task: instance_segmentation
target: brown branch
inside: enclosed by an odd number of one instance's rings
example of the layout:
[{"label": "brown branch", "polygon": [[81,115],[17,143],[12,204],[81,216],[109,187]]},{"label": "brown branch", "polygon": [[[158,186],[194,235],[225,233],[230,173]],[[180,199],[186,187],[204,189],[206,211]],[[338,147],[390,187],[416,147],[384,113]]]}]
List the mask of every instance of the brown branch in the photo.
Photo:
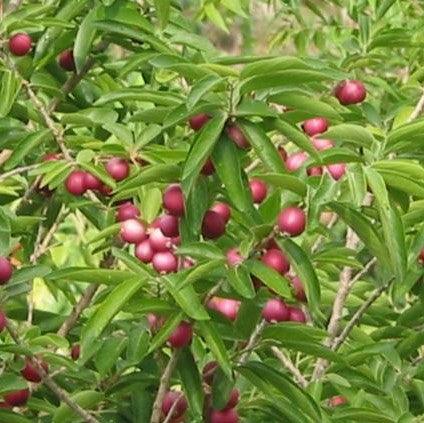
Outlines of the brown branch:
[{"label": "brown branch", "polygon": [[0,181],[7,179],[9,177],[17,175],[34,169],[40,166],[41,165],[37,163],[32,165],[24,166],[17,168],[14,169],[8,172],[6,172],[0,175]]},{"label": "brown branch", "polygon": [[308,383],[306,379],[299,370],[294,364],[289,357],[284,354],[278,347],[272,345],[271,349],[272,353],[293,376],[296,382],[300,387],[305,388],[307,387]]},{"label": "brown branch", "polygon": [[0,166],[1,166],[8,160],[11,155],[13,151],[9,149],[3,149],[0,154]]},{"label": "brown branch", "polygon": [[164,397],[169,386],[170,380],[173,372],[177,363],[179,354],[179,349],[174,349],[172,354],[164,371],[161,377],[158,390],[156,396],[152,409],[152,413],[150,423],[160,423],[162,411],[162,405]]},{"label": "brown branch", "polygon": [[238,362],[239,365],[244,365],[248,360],[252,350],[257,343],[263,331],[266,326],[266,321],[263,319],[256,327],[252,333],[247,344],[242,353]]}]

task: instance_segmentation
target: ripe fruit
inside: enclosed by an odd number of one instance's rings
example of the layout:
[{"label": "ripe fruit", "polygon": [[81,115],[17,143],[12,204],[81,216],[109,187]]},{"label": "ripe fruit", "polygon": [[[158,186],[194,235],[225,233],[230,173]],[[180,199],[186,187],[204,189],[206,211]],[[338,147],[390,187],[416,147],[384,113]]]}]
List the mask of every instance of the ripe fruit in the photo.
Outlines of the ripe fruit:
[{"label": "ripe fruit", "polygon": [[236,320],[241,303],[241,302],[236,300],[218,297],[214,296],[208,303],[209,308],[218,312],[232,321]]},{"label": "ripe fruit", "polygon": [[347,399],[343,396],[341,395],[337,395],[332,397],[329,399],[329,406],[334,407],[340,406],[345,404],[347,403]]},{"label": "ripe fruit", "polygon": [[182,321],[172,333],[168,339],[168,343],[175,348],[181,348],[186,346],[190,344],[192,339],[193,334],[192,327],[190,323],[186,321]]},{"label": "ripe fruit", "polygon": [[164,215],[160,217],[159,223],[159,227],[163,234],[168,237],[175,237],[179,236],[179,220],[176,216],[168,215]]},{"label": "ripe fruit", "polygon": [[13,272],[13,268],[9,260],[5,257],[0,256],[0,285],[4,285],[5,284],[9,281],[11,277]]},{"label": "ripe fruit", "polygon": [[306,218],[305,214],[303,210],[297,207],[288,207],[283,209],[278,216],[277,221],[278,226],[281,232],[287,233],[291,236],[296,236],[300,234],[305,230],[306,222]]},{"label": "ripe fruit", "polygon": [[332,164],[327,166],[327,169],[334,180],[336,180],[336,181],[343,177],[346,171],[346,165],[343,163],[339,163],[337,164]]},{"label": "ripe fruit", "polygon": [[[167,416],[172,407],[172,418],[175,419],[181,417],[186,411],[188,406],[187,401],[183,393],[184,392],[168,391],[165,395],[162,404],[162,411],[164,416]],[[174,402],[176,404],[174,407]]]},{"label": "ripe fruit", "polygon": [[20,406],[25,405],[29,398],[30,394],[30,393],[29,389],[21,389],[23,390],[18,390],[9,392],[8,394],[4,395],[4,400],[8,405],[13,407],[16,406]]},{"label": "ripe fruit", "polygon": [[165,319],[153,313],[148,313],[147,315],[147,319],[149,326],[150,330],[153,332],[155,332],[161,328],[165,322]]},{"label": "ripe fruit", "polygon": [[136,219],[140,216],[140,212],[138,208],[132,203],[128,201],[120,205],[117,210],[116,216],[116,220],[120,222],[131,219]]},{"label": "ripe fruit", "polygon": [[152,264],[155,270],[160,273],[169,273],[177,271],[178,267],[178,263],[177,259],[174,254],[168,251],[163,252],[158,252],[153,255],[152,260]]},{"label": "ripe fruit", "polygon": [[262,310],[262,316],[266,321],[271,322],[278,322],[290,320],[289,309],[284,302],[277,298],[273,298],[268,300]]},{"label": "ripe fruit", "polygon": [[289,307],[289,318],[288,320],[302,323],[306,322],[306,317],[304,313],[301,309],[294,307]]},{"label": "ripe fruit", "polygon": [[204,175],[208,176],[212,175],[215,171],[215,168],[211,159],[209,157],[201,169],[201,173]]},{"label": "ripe fruit", "polygon": [[295,276],[291,278],[292,287],[293,285],[294,294],[297,300],[303,302],[307,300],[303,285],[299,277]]},{"label": "ripe fruit", "polygon": [[220,410],[214,410],[211,412],[210,419],[210,423],[238,423],[239,419],[237,411],[233,408],[233,409],[218,411]]},{"label": "ripe fruit", "polygon": [[366,90],[364,85],[361,81],[355,80],[346,80],[339,83],[336,87],[334,92],[336,97],[342,105],[346,105],[355,104],[363,102],[366,97]]},{"label": "ripe fruit", "polygon": [[328,120],[322,117],[315,117],[317,118],[312,118],[305,121],[302,126],[304,132],[310,136],[312,136],[325,132],[328,128]]},{"label": "ripe fruit", "polygon": [[12,54],[16,56],[23,56],[27,54],[31,49],[31,45],[32,41],[31,37],[26,33],[18,33],[14,35],[9,39],[9,49]]},{"label": "ripe fruit", "polygon": [[129,219],[121,222],[120,234],[123,241],[130,243],[137,244],[143,241],[146,237],[146,230],[144,225],[139,221],[135,219]]},{"label": "ripe fruit", "polygon": [[121,158],[115,157],[109,160],[106,164],[105,169],[106,167],[106,170],[113,179],[117,181],[121,181],[126,178],[129,174],[129,165],[127,161]]},{"label": "ripe fruit", "polygon": [[80,356],[80,345],[78,344],[73,344],[71,348],[71,357],[75,362]]},{"label": "ripe fruit", "polygon": [[202,234],[204,238],[209,239],[216,239],[220,237],[225,231],[225,221],[221,215],[211,210],[207,210],[205,214],[202,223]]},{"label": "ripe fruit", "polygon": [[211,210],[219,214],[224,220],[227,224],[231,216],[231,210],[228,204],[223,202],[219,202],[212,206],[210,210]]},{"label": "ripe fruit", "polygon": [[171,242],[170,238],[165,236],[159,228],[154,228],[150,234],[149,239],[150,244],[152,248],[155,252],[159,252],[168,251],[171,246]]},{"label": "ripe fruit", "polygon": [[273,248],[266,251],[264,255],[262,256],[261,261],[267,266],[273,269],[279,273],[283,274],[289,271],[290,267],[290,263],[284,254],[278,249]]},{"label": "ripe fruit", "polygon": [[290,172],[292,172],[296,171],[305,163],[308,158],[308,157],[307,153],[303,152],[298,152],[288,156],[285,162],[286,169]]},{"label": "ripe fruit", "polygon": [[267,193],[267,185],[262,180],[255,178],[254,178],[249,181],[249,185],[253,201],[255,204],[259,204],[263,202],[263,201],[266,197]]},{"label": "ripe fruit", "polygon": [[184,201],[184,197],[180,185],[176,184],[168,186],[163,195],[163,207],[167,210],[169,214],[179,217],[184,215],[184,208],[185,210]]},{"label": "ripe fruit", "polygon": [[94,190],[99,190],[102,184],[102,183],[100,180],[100,179],[88,172],[85,172],[84,179],[85,188],[87,189]]},{"label": "ripe fruit", "polygon": [[6,314],[2,311],[0,309],[0,332],[2,332],[7,326],[7,319]]},{"label": "ripe fruit", "polygon": [[319,151],[325,150],[330,148],[334,147],[334,143],[331,140],[318,138],[313,138],[312,141],[313,146]]},{"label": "ripe fruit", "polygon": [[192,129],[196,131],[200,130],[207,122],[210,118],[207,114],[203,113],[200,113],[200,114],[192,116],[189,120],[189,124]]},{"label": "ripe fruit", "polygon": [[236,407],[239,401],[240,394],[238,389],[237,388],[233,388],[230,394],[227,404],[220,410],[225,411],[232,409]]},{"label": "ripe fruit", "polygon": [[[25,367],[21,370],[21,374],[27,381],[37,383],[41,382],[42,378],[41,374],[37,368],[30,360],[26,360]],[[48,372],[48,364],[42,361],[41,363],[41,367],[43,368],[45,372]]]},{"label": "ripe fruit", "polygon": [[243,149],[247,149],[251,146],[250,145],[243,133],[238,126],[233,124],[234,125],[231,125],[227,126],[226,131],[227,136],[240,148]]},{"label": "ripe fruit", "polygon": [[420,253],[419,258],[423,264],[424,262],[424,248],[423,248]]},{"label": "ripe fruit", "polygon": [[135,250],[135,255],[138,259],[144,263],[150,263],[152,260],[154,253],[154,251],[151,246],[149,239],[146,239],[140,243],[136,245]]},{"label": "ripe fruit", "polygon": [[240,254],[239,250],[236,248],[231,248],[231,249],[227,251],[226,256],[228,265],[232,267],[236,266],[242,263],[244,259],[243,258]]},{"label": "ripe fruit", "polygon": [[61,52],[58,59],[59,64],[61,68],[67,71],[75,71],[75,63],[74,59],[73,50],[72,49],[68,49]]},{"label": "ripe fruit", "polygon": [[321,176],[323,172],[322,167],[318,166],[315,166],[308,168],[307,171],[308,176]]},{"label": "ripe fruit", "polygon": [[213,382],[214,373],[218,367],[218,363],[215,361],[211,361],[207,363],[206,363],[204,367],[203,366],[202,374],[204,382],[211,386]]},{"label": "ripe fruit", "polygon": [[78,170],[73,170],[68,176],[65,182],[65,186],[68,192],[73,195],[78,196],[79,196],[86,192],[85,177],[86,179],[86,172]]}]

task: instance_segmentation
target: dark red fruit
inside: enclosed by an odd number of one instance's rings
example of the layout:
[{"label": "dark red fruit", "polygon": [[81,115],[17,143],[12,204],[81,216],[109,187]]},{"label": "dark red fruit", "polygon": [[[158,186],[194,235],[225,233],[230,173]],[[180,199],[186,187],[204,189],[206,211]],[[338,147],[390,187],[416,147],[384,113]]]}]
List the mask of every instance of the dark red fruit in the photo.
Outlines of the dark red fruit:
[{"label": "dark red fruit", "polygon": [[231,248],[231,249],[227,251],[226,256],[228,265],[232,267],[236,266],[242,263],[244,259],[237,248]]},{"label": "dark red fruit", "polygon": [[117,208],[116,219],[117,221],[122,222],[126,220],[132,219],[136,219],[140,216],[140,212],[138,208],[132,203],[128,201],[122,204]]},{"label": "dark red fruit", "polygon": [[312,118],[305,121],[302,126],[304,132],[310,136],[312,136],[325,132],[328,128],[328,120],[322,117],[315,117],[317,118]]},{"label": "dark red fruit", "polygon": [[184,215],[184,208],[185,210],[184,201],[184,197],[180,185],[176,184],[168,186],[163,195],[163,207],[167,210],[169,214],[179,217]]},{"label": "dark red fruit", "polygon": [[23,390],[12,391],[5,395],[4,396],[4,401],[9,405],[13,407],[17,407],[22,406],[26,404],[30,396],[30,392],[29,389],[21,389]]},{"label": "dark red fruit", "polygon": [[186,321],[182,321],[176,329],[172,333],[168,339],[168,343],[169,343],[171,347],[177,348],[181,348],[186,346],[190,344],[193,336],[192,325]]},{"label": "dark red fruit", "polygon": [[305,230],[306,222],[306,218],[305,214],[303,210],[297,207],[288,207],[283,209],[278,216],[277,223],[279,228],[281,232],[289,234],[291,236],[296,236],[301,234]]},{"label": "dark red fruit", "polygon": [[80,345],[78,344],[73,344],[71,348],[71,357],[75,362],[80,356]]},{"label": "dark red fruit", "polygon": [[424,248],[423,248],[420,253],[419,258],[422,263],[424,263]]},{"label": "dark red fruit", "polygon": [[[25,367],[21,370],[21,374],[27,381],[37,383],[41,382],[42,378],[41,374],[37,368],[30,360],[26,360],[25,365]],[[48,372],[48,367],[47,363],[43,362],[41,362],[41,367],[45,370],[43,371]]]},{"label": "dark red fruit", "polygon": [[149,239],[146,239],[140,243],[136,245],[135,251],[135,255],[138,259],[144,263],[149,263],[151,262],[153,258],[154,252],[153,248],[151,246]]},{"label": "dark red fruit", "polygon": [[0,409],[7,409],[11,408],[11,406],[5,402],[0,402]]},{"label": "dark red fruit", "polygon": [[58,59],[59,64],[61,68],[67,71],[75,71],[75,68],[76,70],[73,52],[72,48],[61,52]]},{"label": "dark red fruit", "polygon": [[23,56],[27,54],[31,49],[31,45],[32,41],[31,37],[26,33],[18,33],[14,35],[9,39],[9,49],[12,54],[16,56]]},{"label": "dark red fruit", "polygon": [[0,332],[2,332],[7,326],[7,319],[6,314],[2,311],[0,309]]},{"label": "dark red fruit", "polygon": [[202,374],[204,382],[210,386],[212,386],[213,382],[214,373],[218,367],[218,363],[215,361],[209,361],[211,362],[206,363],[204,367],[203,366]]},{"label": "dark red fruit", "polygon": [[290,267],[290,264],[288,260],[281,250],[277,249],[270,249],[262,256],[261,260],[265,265],[273,269],[279,273],[283,274],[289,271]]},{"label": "dark red fruit", "polygon": [[306,161],[308,157],[307,153],[303,152],[297,152],[299,153],[290,154],[292,155],[288,156],[285,162],[286,169],[290,172],[294,172],[298,170]]},{"label": "dark red fruit", "polygon": [[319,151],[327,150],[328,149],[334,147],[334,143],[331,140],[318,138],[313,138],[312,141],[313,146]]},{"label": "dark red fruit", "polygon": [[258,204],[262,203],[265,198],[266,198],[267,192],[267,185],[262,180],[255,178],[254,178],[249,181],[249,185],[252,197],[254,203]]},{"label": "dark red fruit", "polygon": [[208,121],[210,118],[207,114],[203,113],[200,113],[200,114],[193,116],[189,119],[189,124],[192,129],[196,131],[200,130]]},{"label": "dark red fruit", "polygon": [[86,191],[85,178],[86,172],[78,170],[73,170],[68,176],[65,182],[65,186],[68,192],[73,195],[78,196],[83,195]]},{"label": "dark red fruit", "polygon": [[129,174],[129,165],[127,161],[121,158],[115,157],[113,158],[112,158],[107,162],[105,166],[106,170],[113,179],[117,181],[121,181],[126,178]]},{"label": "dark red fruit", "polygon": [[174,272],[178,270],[178,263],[177,259],[174,254],[168,251],[163,252],[158,252],[154,254],[152,260],[152,264],[155,270],[160,273],[164,274]]},{"label": "dark red fruit", "polygon": [[342,105],[348,105],[360,103],[364,101],[366,97],[366,90],[364,85],[361,81],[355,80],[346,80],[341,82],[336,86],[335,91],[335,95],[336,97]]},{"label": "dark red fruit", "polygon": [[294,294],[297,300],[303,302],[307,300],[303,285],[303,284],[298,276],[295,276],[291,278],[291,282],[294,290]]},{"label": "dark red fruit", "polygon": [[226,133],[227,135],[239,148],[244,149],[248,149],[250,146],[250,144],[238,126],[233,124],[234,125],[229,125],[226,129]]},{"label": "dark red fruit", "polygon": [[230,207],[227,203],[221,202],[219,202],[212,206],[210,210],[211,210],[221,215],[225,222],[227,224],[231,216],[231,211]]},{"label": "dark red fruit", "polygon": [[204,238],[209,239],[216,239],[220,237],[225,231],[225,221],[221,215],[209,209],[205,214],[202,223],[202,234]]},{"label": "dark red fruit", "polygon": [[277,298],[273,298],[268,300],[264,307],[262,311],[262,317],[268,322],[277,322],[286,321],[290,320],[289,308],[287,306],[283,301]]},{"label": "dark red fruit", "polygon": [[146,237],[146,230],[144,225],[139,221],[135,219],[129,219],[122,222],[121,223],[120,233],[122,240],[129,243],[138,244],[143,241]]},{"label": "dark red fruit", "polygon": [[238,423],[239,421],[239,417],[237,412],[234,408],[227,410],[223,411],[215,410],[212,411],[210,417],[210,423]]},{"label": "dark red fruit", "polygon": [[337,163],[339,164],[332,164],[327,166],[327,169],[330,174],[335,181],[336,179],[336,181],[343,177],[346,172],[346,164],[342,163]]},{"label": "dark red fruit", "polygon": [[0,256],[0,285],[4,285],[5,284],[9,281],[11,277],[13,272],[13,268],[9,260],[5,257]]},{"label": "dark red fruit", "polygon": [[289,307],[289,320],[292,321],[296,322],[305,323],[306,321],[306,317],[304,313],[301,309],[294,307]]},{"label": "dark red fruit", "polygon": [[345,404],[347,403],[347,399],[344,396],[340,395],[336,395],[338,396],[334,396],[329,399],[329,406],[334,407],[340,406]]},{"label": "dark red fruit", "polygon": [[[165,395],[162,404],[162,413],[166,418],[172,407],[172,418],[175,419],[181,417],[186,411],[188,406],[187,401],[185,397],[183,392],[172,391],[168,391]],[[176,404],[174,407],[174,402]]]},{"label": "dark red fruit", "polygon": [[220,410],[225,411],[232,409],[236,407],[239,401],[240,394],[238,389],[237,388],[233,388],[230,394],[227,404]]},{"label": "dark red fruit", "polygon": [[218,312],[232,321],[236,320],[241,303],[241,302],[236,300],[218,297],[212,297],[208,304],[208,308],[209,308]]},{"label": "dark red fruit", "polygon": [[203,166],[201,172],[204,175],[209,176],[215,173],[215,168],[211,159],[209,157]]},{"label": "dark red fruit", "polygon": [[91,190],[99,190],[102,184],[101,180],[95,176],[88,172],[85,172],[84,180],[85,188]]},{"label": "dark red fruit", "polygon": [[167,237],[175,237],[179,236],[179,220],[176,216],[170,215],[164,215],[160,217],[159,223],[159,227],[163,234]]}]

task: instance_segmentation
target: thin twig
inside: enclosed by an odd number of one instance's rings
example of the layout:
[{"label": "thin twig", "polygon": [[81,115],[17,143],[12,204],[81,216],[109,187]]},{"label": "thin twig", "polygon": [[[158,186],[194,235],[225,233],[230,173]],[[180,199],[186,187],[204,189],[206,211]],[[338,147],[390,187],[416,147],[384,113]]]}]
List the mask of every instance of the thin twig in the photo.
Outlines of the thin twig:
[{"label": "thin twig", "polygon": [[17,175],[34,169],[40,166],[41,165],[37,163],[32,165],[24,166],[17,168],[14,169],[8,172],[6,172],[0,175],[0,181],[7,179],[9,177]]},{"label": "thin twig", "polygon": [[307,388],[306,387],[308,383],[306,379],[299,370],[294,364],[289,357],[284,354],[278,347],[272,345],[271,349],[272,353],[293,376],[297,384],[303,388]]},{"label": "thin twig", "polygon": [[180,403],[181,398],[183,397],[182,392],[180,396],[177,400],[174,401],[174,402],[168,412],[168,413],[162,423],[170,423],[173,417],[174,412],[177,408]]},{"label": "thin twig", "polygon": [[171,377],[177,363],[179,354],[179,349],[174,349],[172,354],[164,371],[161,377],[158,390],[156,396],[152,409],[152,413],[150,423],[160,423],[162,411],[162,403],[170,382]]},{"label": "thin twig", "polygon": [[260,165],[261,161],[260,159],[255,159],[244,169],[246,173],[248,173],[255,169]]},{"label": "thin twig", "polygon": [[422,90],[423,92],[419,100],[414,109],[410,115],[406,122],[409,123],[416,119],[423,111],[424,109],[424,90]]},{"label": "thin twig", "polygon": [[238,364],[241,365],[245,364],[248,360],[252,350],[257,343],[263,331],[266,326],[266,321],[263,319],[256,327],[252,333],[246,346],[243,351],[243,352],[240,357]]}]

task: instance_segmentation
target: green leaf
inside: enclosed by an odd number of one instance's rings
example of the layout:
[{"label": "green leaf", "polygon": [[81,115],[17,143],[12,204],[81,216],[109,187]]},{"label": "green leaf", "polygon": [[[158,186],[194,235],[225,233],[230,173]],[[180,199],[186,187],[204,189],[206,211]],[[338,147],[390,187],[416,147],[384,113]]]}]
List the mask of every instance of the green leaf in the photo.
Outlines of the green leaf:
[{"label": "green leaf", "polygon": [[241,265],[234,267],[229,268],[227,272],[227,276],[229,284],[234,290],[236,292],[243,297],[249,299],[254,298],[255,292],[249,273],[246,267],[242,263]]},{"label": "green leaf", "polygon": [[21,81],[15,75],[12,71],[5,70],[1,79],[0,86],[0,97],[2,100],[0,104],[0,117],[7,116],[11,109],[13,105],[20,90],[21,85]]},{"label": "green leaf", "polygon": [[121,223],[114,223],[101,231],[88,241],[88,245],[99,241],[105,238],[106,238],[110,237],[119,233],[121,225]]},{"label": "green leaf", "polygon": [[172,333],[177,327],[184,318],[184,313],[180,311],[180,312],[174,314],[168,317],[165,322],[160,329],[154,336],[150,343],[149,348],[146,354],[149,354],[164,344]]},{"label": "green leaf", "polygon": [[350,407],[347,409],[339,410],[332,416],[332,421],[337,422],[344,422],[349,421],[354,422],[381,423],[396,423],[397,421],[381,413],[381,411],[377,412],[366,408],[358,408]]},{"label": "green leaf", "polygon": [[27,388],[27,383],[20,377],[14,374],[10,373],[3,373],[1,378],[0,381],[0,394],[6,393],[11,391],[23,389]]},{"label": "green leaf", "polygon": [[212,243],[204,242],[194,242],[182,245],[178,248],[177,253],[182,256],[188,256],[194,258],[216,260],[220,260],[225,258],[222,252],[217,246]]},{"label": "green leaf", "polygon": [[94,359],[94,363],[96,368],[99,372],[101,376],[106,376],[117,363],[121,354],[125,348],[129,340],[130,339],[124,336],[114,336],[114,337],[107,339],[103,342],[102,347],[98,350]]},{"label": "green leaf", "polygon": [[177,279],[179,279],[179,285],[180,289],[197,281],[204,278],[210,276],[213,271],[217,269],[221,269],[224,262],[224,256],[219,259],[215,260],[211,260],[204,263],[198,265],[193,268],[181,273],[181,278],[177,273]]},{"label": "green leaf", "polygon": [[406,177],[404,173],[388,170],[379,169],[378,172],[383,178],[386,184],[390,186],[406,193],[410,195],[415,196],[419,198],[424,198],[424,184],[420,179],[414,178]]},{"label": "green leaf", "polygon": [[0,209],[0,255],[7,257],[10,253],[11,235],[11,221],[9,217],[1,207]]},{"label": "green leaf", "polygon": [[366,129],[358,125],[350,124],[339,124],[341,125],[331,126],[321,137],[328,139],[333,140],[337,143],[349,143],[364,147],[370,149],[375,141],[373,135]]},{"label": "green leaf", "polygon": [[164,29],[167,25],[169,19],[171,4],[171,0],[155,0],[154,2],[156,10],[156,13],[158,17],[160,24],[161,29]]},{"label": "green leaf", "polygon": [[274,72],[281,71],[289,69],[307,69],[308,65],[300,59],[295,57],[289,56],[281,56],[283,57],[267,58],[261,59],[257,57],[253,58],[253,63],[250,63],[245,66],[240,75],[243,79],[259,75],[267,75]]},{"label": "green leaf", "polygon": [[287,190],[297,194],[302,197],[305,197],[307,193],[307,187],[305,183],[299,178],[295,176],[286,174],[271,173],[259,174],[253,174],[260,179],[270,184],[283,190]]},{"label": "green leaf", "polygon": [[31,420],[28,419],[19,414],[6,410],[0,410],[0,422],[9,423],[31,423]]},{"label": "green leaf", "polygon": [[96,283],[110,285],[117,285],[129,279],[134,277],[134,273],[115,269],[96,269],[80,267],[71,267],[64,269],[55,271],[45,276],[48,280],[68,279],[68,280],[91,283]]},{"label": "green leaf", "polygon": [[216,86],[220,85],[223,80],[221,77],[213,74],[206,76],[198,81],[194,84],[187,99],[186,105],[188,110],[191,110],[201,99],[204,95],[213,90]]},{"label": "green leaf", "polygon": [[117,188],[116,187],[116,183],[114,179],[109,176],[109,175],[102,166],[98,166],[91,163],[84,162],[80,162],[79,164],[81,168],[82,168],[98,178],[105,184],[113,189]]},{"label": "green leaf", "polygon": [[213,3],[206,3],[204,6],[204,13],[205,11],[207,17],[219,28],[225,32],[228,32],[228,29],[222,16]]}]

